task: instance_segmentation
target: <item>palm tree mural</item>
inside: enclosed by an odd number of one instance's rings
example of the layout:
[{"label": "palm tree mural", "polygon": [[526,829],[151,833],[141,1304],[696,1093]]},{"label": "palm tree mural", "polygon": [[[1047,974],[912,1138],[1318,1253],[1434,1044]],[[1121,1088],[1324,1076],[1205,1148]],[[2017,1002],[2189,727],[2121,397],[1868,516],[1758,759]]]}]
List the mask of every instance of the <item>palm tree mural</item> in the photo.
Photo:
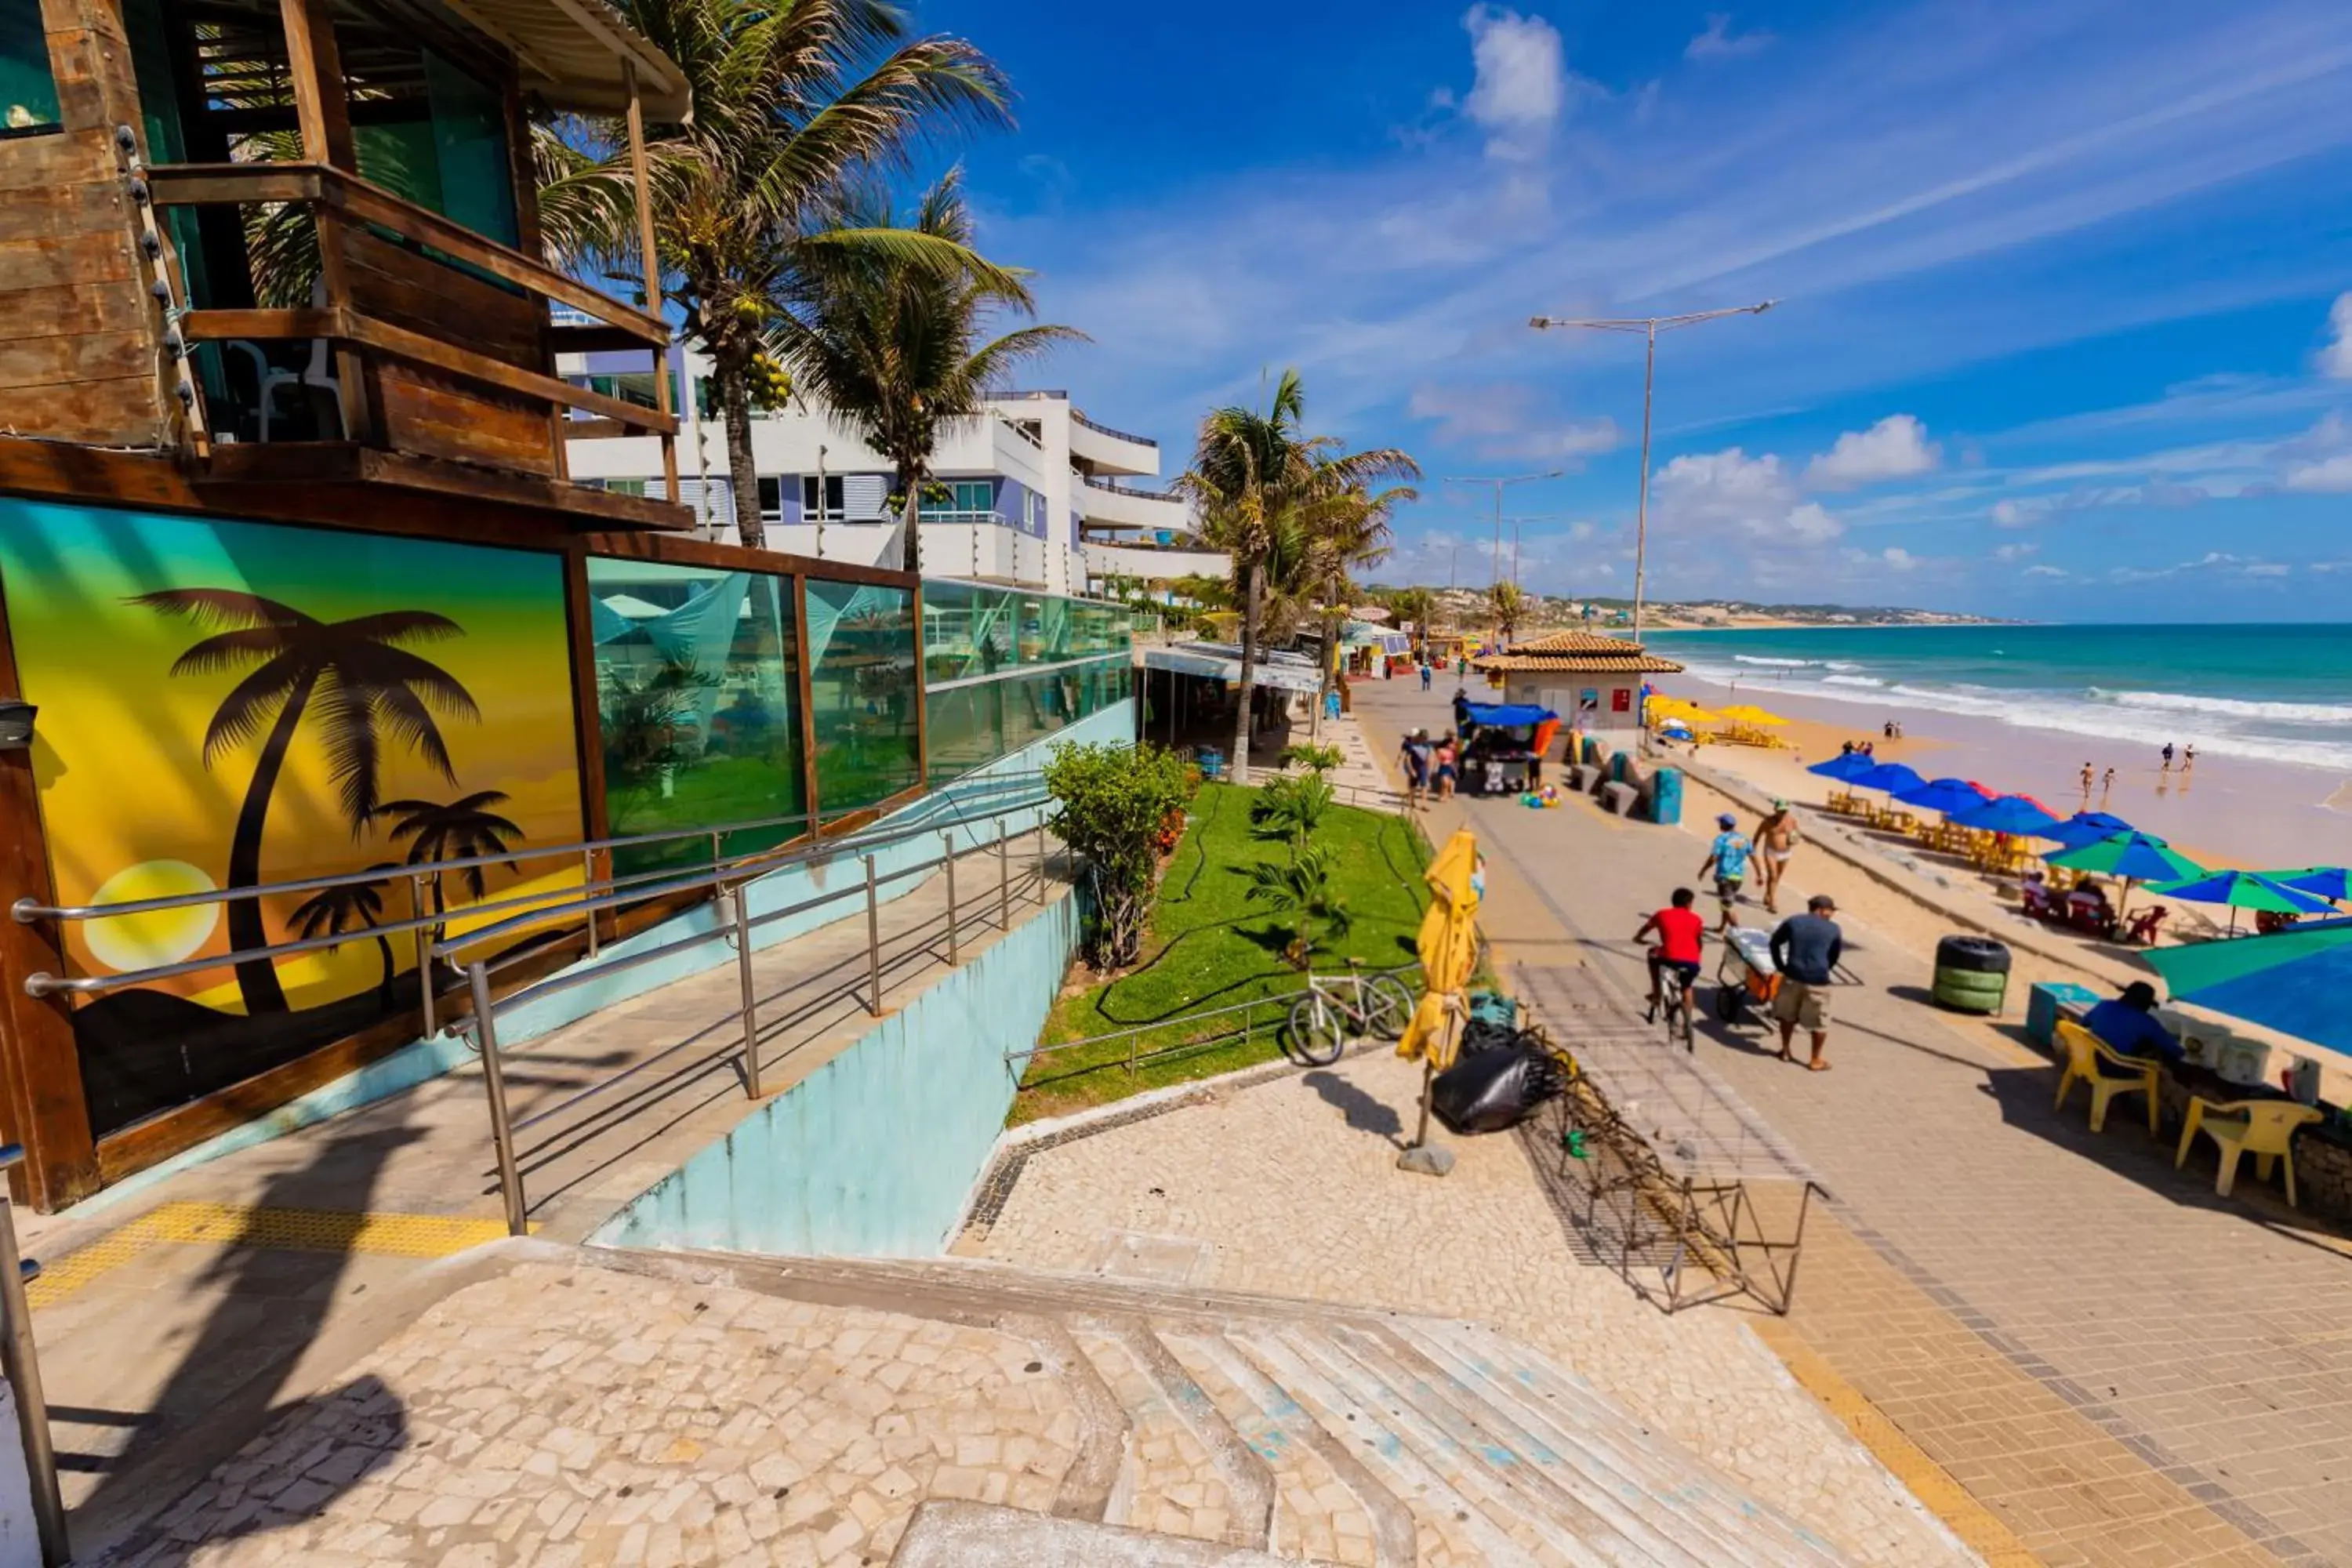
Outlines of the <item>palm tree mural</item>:
[{"label": "palm tree mural", "polygon": [[[269,805],[302,721],[315,710],[342,814],[358,839],[379,814],[381,772],[387,743],[405,746],[453,784],[457,776],[436,717],[479,721],[479,709],[458,680],[405,646],[463,636],[457,622],[425,610],[393,610],[331,623],[258,595],[234,589],[188,587],[138,595],[131,602],[215,631],[183,652],[172,668],[173,677],[251,669],[216,708],[202,746],[205,765],[258,738],[259,750],[233,833],[226,879],[228,889],[259,886],[261,849]],[[241,959],[234,968],[248,1016],[288,1010],[288,1002],[270,958]],[[227,925],[232,950],[251,952],[268,942],[259,899],[229,900]]]},{"label": "palm tree mural", "polygon": [[[302,940],[368,931],[380,949],[383,969],[379,990],[388,1004],[392,995],[395,966],[394,952],[389,940],[377,929],[382,918],[383,878],[366,882],[345,884],[320,889],[290,910],[288,925]],[[367,868],[372,871],[390,873],[399,871],[396,864],[382,863]],[[327,948],[330,952],[338,951],[340,943]]]},{"label": "palm tree mural", "polygon": [[[503,856],[526,836],[518,824],[488,809],[509,799],[505,791],[478,791],[446,804],[410,799],[384,802],[378,814],[397,818],[389,833],[394,841],[410,840],[407,862],[411,867]],[[467,890],[478,902],[487,895],[487,880],[483,865],[465,867],[458,874]],[[438,915],[447,912],[443,872],[436,871],[433,878],[434,912]]]}]

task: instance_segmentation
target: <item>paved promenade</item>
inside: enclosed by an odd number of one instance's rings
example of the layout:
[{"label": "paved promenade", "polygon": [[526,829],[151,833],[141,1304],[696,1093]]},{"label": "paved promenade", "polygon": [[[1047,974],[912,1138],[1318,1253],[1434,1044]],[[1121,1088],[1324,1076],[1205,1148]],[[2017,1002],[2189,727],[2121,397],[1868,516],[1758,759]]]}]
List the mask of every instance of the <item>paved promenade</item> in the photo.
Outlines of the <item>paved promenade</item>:
[{"label": "paved promenade", "polygon": [[[2210,1159],[2175,1173],[2170,1152],[2122,1115],[2094,1138],[2080,1106],[2053,1114],[2049,1065],[2007,1025],[1962,1022],[1926,1003],[1929,954],[1895,946],[1871,923],[1872,908],[1894,895],[1817,853],[1799,854],[1782,909],[1820,889],[1839,897],[1855,986],[1837,991],[1831,1072],[1812,1075],[1773,1060],[1760,1026],[1730,1030],[1706,1019],[1696,1050],[1832,1193],[1832,1222],[1811,1237],[1794,1315],[1765,1331],[1791,1360],[1835,1374],[1861,1397],[1850,1418],[1923,1453],[2044,1563],[2352,1561],[2352,1247],[2243,1178],[2232,1201],[2214,1197]],[[1489,854],[1490,921],[1499,966],[1591,963],[1630,987],[1641,984],[1640,954],[1625,938],[1675,884],[1690,884],[1706,850],[1700,832],[1617,821],[1583,800],[1537,812],[1509,800],[1434,807],[1433,837],[1466,820]],[[1359,689],[1371,734],[1443,719],[1443,700]],[[1710,824],[1718,802],[1702,788],[1685,805],[1685,820]]]}]

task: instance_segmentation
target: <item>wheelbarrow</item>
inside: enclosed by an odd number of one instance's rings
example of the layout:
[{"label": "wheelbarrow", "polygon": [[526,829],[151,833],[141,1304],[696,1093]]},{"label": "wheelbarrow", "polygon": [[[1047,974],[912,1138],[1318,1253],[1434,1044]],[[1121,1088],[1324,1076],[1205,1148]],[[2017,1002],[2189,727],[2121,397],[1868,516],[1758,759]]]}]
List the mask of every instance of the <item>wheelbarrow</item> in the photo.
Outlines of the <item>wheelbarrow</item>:
[{"label": "wheelbarrow", "polygon": [[1736,925],[1723,934],[1723,951],[1716,976],[1715,1011],[1726,1025],[1744,1022],[1751,1005],[1760,1012],[1769,1008],[1781,980],[1771,954],[1769,935],[1759,929]]}]

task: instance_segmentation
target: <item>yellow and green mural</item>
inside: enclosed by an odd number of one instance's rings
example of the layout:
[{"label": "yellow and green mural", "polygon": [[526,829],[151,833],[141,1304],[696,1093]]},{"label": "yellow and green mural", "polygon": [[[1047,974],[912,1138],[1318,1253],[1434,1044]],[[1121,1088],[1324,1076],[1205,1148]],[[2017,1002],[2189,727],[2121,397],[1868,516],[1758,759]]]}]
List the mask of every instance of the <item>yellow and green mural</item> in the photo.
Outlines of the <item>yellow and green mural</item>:
[{"label": "yellow and green mural", "polygon": [[[0,572],[23,695],[39,708],[34,764],[57,896],[65,906],[115,903],[374,869],[380,879],[296,896],[236,900],[66,925],[67,961],[78,974],[121,973],[302,938],[348,936],[331,950],[257,959],[103,994],[78,1006],[75,1026],[94,1127],[101,1133],[261,1071],[413,1004],[414,938],[372,934],[376,924],[409,918],[418,876],[425,910],[463,930],[467,906],[580,885],[576,858],[531,858],[530,848],[573,844],[584,836],[562,557],[553,553],[0,499]],[[437,863],[511,855],[491,866],[440,871]]]}]

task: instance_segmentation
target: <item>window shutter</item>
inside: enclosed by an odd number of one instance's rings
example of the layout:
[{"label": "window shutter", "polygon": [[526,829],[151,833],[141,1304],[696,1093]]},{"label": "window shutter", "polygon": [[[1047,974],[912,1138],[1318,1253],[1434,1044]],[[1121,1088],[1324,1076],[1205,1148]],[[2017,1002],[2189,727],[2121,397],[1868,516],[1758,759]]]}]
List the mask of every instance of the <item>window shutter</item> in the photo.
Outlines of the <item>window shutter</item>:
[{"label": "window shutter", "polygon": [[887,516],[887,484],[881,475],[846,475],[842,478],[845,513],[850,521],[866,521],[885,520]]}]

